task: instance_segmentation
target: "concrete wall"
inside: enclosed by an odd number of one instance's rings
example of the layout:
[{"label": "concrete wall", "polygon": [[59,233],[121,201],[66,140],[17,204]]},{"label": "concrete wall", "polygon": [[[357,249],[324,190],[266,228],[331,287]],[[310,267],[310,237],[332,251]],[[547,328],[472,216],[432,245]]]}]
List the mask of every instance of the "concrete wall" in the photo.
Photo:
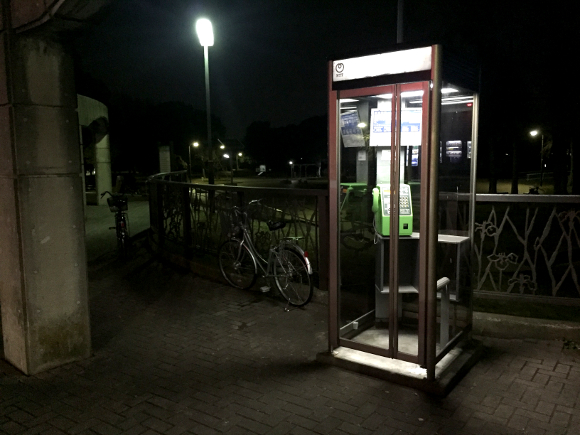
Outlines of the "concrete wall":
[{"label": "concrete wall", "polygon": [[79,27],[108,1],[68,0],[49,2],[17,0],[1,0],[0,5],[0,298],[4,357],[24,373],[31,374],[71,361],[88,357],[91,351],[83,206],[83,192],[81,175],[78,118],[72,59],[56,38],[59,31]]}]

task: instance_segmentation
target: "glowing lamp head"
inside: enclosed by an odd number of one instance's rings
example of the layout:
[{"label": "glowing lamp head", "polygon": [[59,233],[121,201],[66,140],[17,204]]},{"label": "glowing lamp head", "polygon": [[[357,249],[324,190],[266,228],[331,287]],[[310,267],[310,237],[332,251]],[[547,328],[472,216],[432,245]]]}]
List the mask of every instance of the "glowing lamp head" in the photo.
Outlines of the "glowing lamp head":
[{"label": "glowing lamp head", "polygon": [[196,25],[196,32],[200,42],[200,46],[214,46],[214,38],[212,25],[210,21],[206,18],[202,18],[197,20]]},{"label": "glowing lamp head", "polygon": [[530,131],[530,135],[534,137],[535,136],[539,133],[538,132],[537,130],[532,130],[534,131]]}]

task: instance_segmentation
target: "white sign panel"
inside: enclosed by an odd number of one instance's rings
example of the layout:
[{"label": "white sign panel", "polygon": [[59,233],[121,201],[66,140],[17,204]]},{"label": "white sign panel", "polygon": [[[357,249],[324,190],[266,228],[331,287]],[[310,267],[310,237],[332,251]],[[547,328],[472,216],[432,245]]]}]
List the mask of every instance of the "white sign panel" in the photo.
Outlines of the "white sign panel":
[{"label": "white sign panel", "polygon": [[371,110],[370,146],[391,146],[391,134],[392,126],[391,128],[392,111],[378,108]]},{"label": "white sign panel", "polygon": [[401,146],[421,146],[421,131],[422,113],[422,109],[418,108],[419,109],[402,109],[401,114]]},{"label": "white sign panel", "polygon": [[431,69],[431,59],[432,47],[426,47],[399,51],[333,61],[333,82],[352,80],[385,75],[389,75],[420,71],[426,71]]},{"label": "white sign panel", "polygon": [[345,147],[364,147],[365,145],[362,130],[358,126],[359,122],[358,112],[355,110],[342,113],[340,116],[340,129],[343,141]]}]

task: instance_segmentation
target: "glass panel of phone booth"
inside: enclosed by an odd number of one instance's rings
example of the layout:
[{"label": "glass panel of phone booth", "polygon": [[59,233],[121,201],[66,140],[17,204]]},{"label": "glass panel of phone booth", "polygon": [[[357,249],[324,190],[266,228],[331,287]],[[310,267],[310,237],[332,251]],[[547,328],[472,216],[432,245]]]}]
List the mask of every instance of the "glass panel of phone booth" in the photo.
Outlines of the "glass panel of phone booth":
[{"label": "glass panel of phone booth", "polygon": [[469,201],[472,171],[472,141],[474,93],[449,83],[443,83],[442,90],[440,135],[440,156],[438,177],[439,195],[439,225],[437,261],[437,275],[439,279],[437,289],[437,354],[440,356],[446,345],[467,327],[471,318],[471,292],[466,290],[470,288],[470,242],[469,238],[470,230]]},{"label": "glass panel of phone booth", "polygon": [[377,148],[371,141],[381,140],[390,143],[392,120],[393,86],[379,87],[379,88],[345,91],[339,92],[339,158],[340,162],[339,235],[340,282],[339,303],[339,317],[340,339],[350,341],[350,347],[365,346],[376,346],[378,354],[385,354],[388,347],[388,335],[370,336],[370,331],[375,329],[375,246],[374,215],[372,211],[373,190],[377,183]]},{"label": "glass panel of phone booth", "polygon": [[[350,91],[347,98],[340,96],[341,163],[340,248],[341,292],[339,297],[341,338],[349,341],[349,347],[376,348],[373,352],[415,362],[418,354],[418,304],[419,237],[417,233],[419,226],[420,171],[419,163],[423,132],[422,102],[424,89],[429,89],[426,83],[381,87],[375,94],[362,96]],[[391,191],[399,206],[393,215],[398,214],[398,241],[392,246],[390,234]],[[393,292],[391,279],[398,278],[398,284]],[[399,261],[390,262],[393,252]],[[394,171],[392,162],[396,162],[398,170]],[[397,181],[391,184],[393,173]],[[394,267],[397,271],[390,277]]]},{"label": "glass panel of phone booth", "polygon": [[[391,304],[396,304],[396,311],[392,313],[391,325],[396,319],[397,343],[397,358],[415,362],[419,354],[419,347],[422,342],[419,329],[420,325],[419,319],[422,314],[419,291],[419,281],[420,259],[419,253],[420,235],[420,204],[421,184],[420,155],[428,126],[424,125],[424,115],[423,111],[424,93],[429,91],[428,82],[397,85],[397,92],[399,99],[397,111],[400,136],[396,140],[399,149],[396,157],[399,161],[398,188],[392,189],[394,193],[398,193],[398,198],[392,198],[391,206],[398,204],[398,229],[397,248],[391,251],[391,255],[396,254],[398,261],[390,268],[397,267],[398,283],[396,294],[390,295]],[[392,169],[391,174],[396,174]]]}]

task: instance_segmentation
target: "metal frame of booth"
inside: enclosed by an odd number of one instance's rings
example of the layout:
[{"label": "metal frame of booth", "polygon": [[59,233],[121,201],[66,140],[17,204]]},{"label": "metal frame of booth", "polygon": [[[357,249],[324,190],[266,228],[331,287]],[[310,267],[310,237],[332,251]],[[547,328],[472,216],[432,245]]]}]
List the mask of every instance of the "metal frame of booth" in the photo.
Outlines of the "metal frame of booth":
[{"label": "metal frame of booth", "polygon": [[[475,191],[475,174],[477,150],[478,80],[476,69],[454,58],[446,63],[441,45],[399,48],[382,53],[330,61],[328,65],[329,143],[329,224],[330,244],[329,279],[329,350],[318,356],[321,360],[437,392],[447,391],[461,373],[476,360],[479,348],[471,338],[470,246],[473,239]],[[348,271],[341,270],[341,183],[341,160],[347,145],[358,147],[360,160],[369,159],[368,172],[358,176],[371,187],[377,180],[379,153],[388,158],[390,187],[390,235],[379,235],[374,221],[374,243],[369,249],[374,250],[374,305],[347,319],[342,312],[344,279]],[[469,220],[460,231],[439,228],[439,167],[443,159],[440,132],[443,84],[452,82],[473,93],[469,105],[471,119],[469,149],[468,176],[462,188],[470,197]],[[406,141],[402,126],[403,111],[413,104],[420,106],[420,129],[414,140],[420,140],[420,156],[417,171],[417,226],[411,235],[399,235],[399,191],[405,165],[411,161],[412,146],[401,145]],[[384,96],[391,99],[383,103],[392,124],[384,129],[385,146],[372,148],[372,136],[377,130],[360,123],[360,129],[344,129],[341,108],[346,109],[345,101]],[[416,306],[413,323],[416,339],[410,352],[401,348],[403,304]],[[443,244],[450,246],[457,257],[449,259],[457,271],[452,279],[438,275],[438,252]],[[450,327],[450,313],[457,305],[461,294],[463,298],[461,328]],[[380,336],[383,346],[357,339],[365,333]],[[412,294],[412,302],[403,302],[404,294]],[[405,95],[421,95],[415,100],[405,99]],[[360,107],[352,110],[353,116],[360,111]],[[455,182],[450,171],[450,184]]]}]

